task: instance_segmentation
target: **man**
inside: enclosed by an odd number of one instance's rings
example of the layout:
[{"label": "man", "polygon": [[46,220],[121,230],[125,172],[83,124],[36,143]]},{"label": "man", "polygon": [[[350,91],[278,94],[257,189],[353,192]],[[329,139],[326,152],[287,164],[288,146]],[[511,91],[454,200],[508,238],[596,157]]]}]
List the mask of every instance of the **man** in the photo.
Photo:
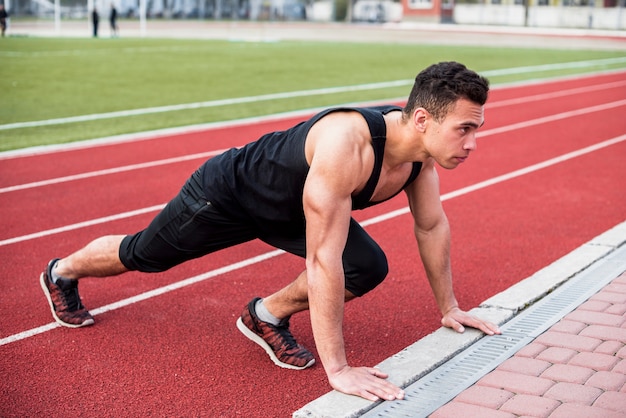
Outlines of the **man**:
[{"label": "man", "polygon": [[430,66],[418,75],[405,108],[393,106],[329,109],[286,131],[267,134],[255,142],[208,160],[189,179],[177,197],[172,200],[145,230],[133,235],[101,237],[67,258],[52,260],[41,276],[41,283],[56,320],[65,326],[78,327],[94,324],[93,318],[81,303],[76,280],[88,276],[110,276],[133,270],[148,272],[162,271],[190,259],[257,238],[304,258],[306,268],[293,283],[264,299],[255,298],[245,308],[236,324],[242,333],[265,349],[275,363],[283,368],[304,369],[315,363],[314,355],[297,343],[289,330],[289,317],[309,308],[316,347],[331,386],[337,390],[372,400],[403,398],[403,391],[386,380],[387,375],[375,368],[349,366],[345,354],[342,326],[344,302],[363,295],[378,285],[387,275],[387,260],[381,249],[351,217],[351,211],[382,202],[404,190],[408,198],[421,257],[442,317],[442,324],[461,332],[464,326],[476,327],[489,335],[500,332],[495,325],[461,311],[453,292],[449,258],[450,230],[440,199],[436,164],[451,170],[463,162],[476,147],[475,134],[484,121],[484,107],[488,92],[488,81],[459,63],[447,62]]},{"label": "man", "polygon": [[1,36],[4,38],[7,27],[7,20],[9,16],[8,13],[5,8],[4,4],[0,4],[0,26]]},{"label": "man", "polygon": [[116,37],[118,36],[117,15],[117,11],[115,6],[114,3],[111,3],[111,8],[109,18],[110,27],[111,31],[111,37]]},{"label": "man", "polygon": [[95,6],[91,14],[92,21],[93,35],[94,38],[97,38],[98,36],[99,19],[99,15]]}]

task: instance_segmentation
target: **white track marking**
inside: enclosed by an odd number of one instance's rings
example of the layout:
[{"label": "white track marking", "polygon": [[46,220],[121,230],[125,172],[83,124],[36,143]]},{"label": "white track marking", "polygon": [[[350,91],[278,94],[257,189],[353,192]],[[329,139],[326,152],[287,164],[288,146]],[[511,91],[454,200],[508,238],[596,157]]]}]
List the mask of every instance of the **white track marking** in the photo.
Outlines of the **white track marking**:
[{"label": "white track marking", "polygon": [[577,116],[601,111],[626,105],[626,99],[617,101],[570,111],[564,112],[557,114],[516,123],[500,127],[478,132],[477,136],[480,138],[491,135],[498,134],[514,130],[527,128],[531,126],[552,122]]},{"label": "white track marking", "polygon": [[569,89],[553,92],[511,99],[494,102],[487,102],[485,107],[488,109],[508,106],[543,100],[545,100],[578,94],[622,87],[626,85],[626,80],[620,81],[581,87]]},{"label": "white track marking", "polygon": [[52,57],[105,55],[121,53],[133,54],[147,52],[147,53],[158,52],[181,53],[204,51],[211,50],[207,46],[200,45],[196,47],[190,46],[185,47],[173,46],[141,47],[110,48],[88,49],[59,50],[53,51],[0,51],[0,57],[17,58],[31,58]]},{"label": "white track marking", "polygon": [[[335,87],[269,94],[247,97],[216,100],[192,103],[127,110],[96,114],[84,115],[36,121],[18,122],[0,125],[0,131],[6,130],[55,125],[142,115],[212,107],[251,103],[262,101],[313,96],[316,95],[333,94],[358,91],[382,89],[409,85],[413,85],[413,80],[397,80],[394,81]],[[521,74],[568,69],[576,69],[625,63],[626,57],[614,58],[542,65],[493,70],[488,70],[480,73],[486,77]]]},{"label": "white track marking", "polygon": [[[92,315],[96,316],[103,313],[122,308],[158,296],[228,273],[241,269],[275,257],[285,253],[281,250],[274,250],[238,262],[146,292],[91,310]],[[441,196],[442,201],[448,200],[510,180],[593,152],[619,143],[626,140],[626,134],[619,136],[536,164],[462,188]],[[61,325],[54,322],[0,339],[0,346],[38,335],[56,328]],[[409,213],[409,208],[405,207],[361,222],[364,227],[372,225]]]},{"label": "white track marking", "polygon": [[[50,185],[102,175],[111,174],[138,169],[213,156],[223,151],[212,151],[204,153],[192,154],[188,156],[174,157],[157,161],[137,164],[79,174],[18,185],[0,188],[0,194],[20,190]],[[488,104],[489,108],[509,106],[566,96],[576,94],[584,93],[606,89],[610,89],[626,85],[626,81],[621,81],[565,90],[557,92],[543,94],[524,97],[517,99],[505,100]],[[612,102],[614,103],[605,104],[570,112],[565,112],[555,116],[547,116],[548,119],[554,117],[556,120],[591,112],[598,111],[613,107],[622,105],[624,101]],[[503,127],[479,132],[479,137],[482,138],[497,133],[518,129],[533,123],[535,124],[544,123],[542,118]]]},{"label": "white track marking", "polygon": [[[147,141],[167,136],[203,132],[210,130],[222,128],[230,128],[261,123],[266,123],[279,120],[308,117],[327,108],[325,107],[317,107],[284,112],[233,120],[203,123],[178,127],[160,129],[99,138],[82,140],[68,143],[36,146],[13,150],[0,152],[0,160],[69,151],[130,142]],[[620,74],[626,72],[622,70],[600,71],[600,72],[531,80],[520,82],[493,85],[492,90],[504,89],[513,87],[542,85],[559,81],[569,81],[595,77],[605,74]],[[388,99],[371,101],[336,104],[335,106],[353,107],[357,106],[374,106],[392,103],[401,103],[407,100],[405,96]],[[589,91],[599,90],[607,88],[603,83],[597,86],[591,86]],[[488,102],[487,106],[496,105],[501,102]],[[542,97],[538,95],[522,100],[529,101],[536,97]],[[515,104],[513,98],[511,104],[504,100],[505,105]],[[547,97],[552,94],[546,93],[546,98],[557,97],[555,92],[555,96]],[[566,93],[571,90],[562,90]]]},{"label": "white track marking", "polygon": [[186,155],[148,162],[128,165],[114,168],[99,170],[67,176],[45,180],[7,187],[0,188],[0,194],[10,192],[39,187],[58,184],[71,181],[89,178],[135,170],[149,168],[164,165],[177,163],[196,159],[212,157],[226,151],[224,150],[215,150],[206,152]]},{"label": "white track marking", "polygon": [[21,242],[70,231],[95,225],[111,222],[118,220],[141,215],[152,212],[158,211],[164,208],[166,204],[157,205],[112,215],[72,224],[39,232],[8,239],[0,241],[0,247]]},{"label": "white track marking", "polygon": [[[562,155],[530,166],[471,185],[442,195],[440,200],[444,201],[470,193],[490,186],[546,168],[569,160],[619,143],[626,140],[626,134],[620,136]],[[390,219],[410,212],[408,206],[397,210],[372,218],[360,223],[364,227]]]},{"label": "white track marking", "polygon": [[[6,239],[0,241],[0,247],[3,246],[39,238],[86,227],[139,215],[159,210],[163,208],[166,204],[161,204],[147,208],[139,209],[69,225],[63,227],[55,228],[17,237]],[[563,119],[569,117],[579,116],[583,114],[605,110],[609,108],[617,107],[626,105],[626,99],[615,102],[566,112],[513,124],[485,131],[480,136],[480,138],[513,130],[527,128],[531,126]]]},{"label": "white track marking", "polygon": [[22,122],[0,125],[0,131],[13,129],[46,126],[124,117],[197,109],[212,107],[216,107],[265,101],[321,95],[388,88],[408,85],[408,80],[374,83],[358,85],[316,89],[259,95],[238,98],[224,99],[192,103],[120,111],[97,114],[85,115],[54,119],[36,121]]}]

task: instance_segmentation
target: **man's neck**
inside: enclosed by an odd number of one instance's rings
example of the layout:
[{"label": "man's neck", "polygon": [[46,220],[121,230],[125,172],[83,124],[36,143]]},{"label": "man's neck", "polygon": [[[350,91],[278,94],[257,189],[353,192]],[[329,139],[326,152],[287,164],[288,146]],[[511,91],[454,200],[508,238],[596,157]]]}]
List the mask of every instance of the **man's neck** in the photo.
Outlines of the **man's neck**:
[{"label": "man's neck", "polygon": [[419,132],[413,125],[412,120],[403,120],[401,112],[391,112],[385,116],[387,132],[387,138],[385,148],[385,164],[389,167],[417,161],[425,162],[429,157],[422,145],[421,136]]}]

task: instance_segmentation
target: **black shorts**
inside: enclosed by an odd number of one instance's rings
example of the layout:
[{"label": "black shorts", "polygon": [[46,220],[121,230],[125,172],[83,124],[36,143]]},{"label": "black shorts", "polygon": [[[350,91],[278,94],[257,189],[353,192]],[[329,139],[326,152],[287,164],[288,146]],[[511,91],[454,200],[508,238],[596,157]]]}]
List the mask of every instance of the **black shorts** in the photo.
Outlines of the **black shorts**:
[{"label": "black shorts", "polygon": [[[306,254],[306,239],[304,231],[297,236],[268,235],[260,232],[254,225],[243,223],[235,217],[226,215],[218,210],[205,195],[202,186],[202,174],[199,169],[190,177],[181,190],[152,221],[147,228],[133,235],[126,236],[122,241],[119,251],[120,258],[125,267],[131,270],[146,272],[161,272],[187,261],[255,239],[259,239],[275,247],[304,258]],[[388,268],[386,256],[378,245],[355,220],[351,219],[348,237],[343,256],[346,289],[357,296],[361,296],[376,287],[387,276]]]}]

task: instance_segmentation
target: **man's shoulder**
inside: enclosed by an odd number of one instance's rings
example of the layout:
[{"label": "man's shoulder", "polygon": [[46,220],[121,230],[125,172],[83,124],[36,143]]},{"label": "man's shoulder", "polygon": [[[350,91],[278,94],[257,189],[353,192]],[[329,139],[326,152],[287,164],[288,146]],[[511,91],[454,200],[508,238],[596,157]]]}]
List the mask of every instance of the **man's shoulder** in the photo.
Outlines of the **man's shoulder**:
[{"label": "man's shoulder", "polygon": [[386,114],[392,111],[401,111],[404,109],[397,105],[389,104],[387,105],[365,106],[341,106],[328,108],[324,110],[317,114],[314,118],[317,118],[325,116],[329,114],[340,112],[347,112],[370,113],[377,113]]},{"label": "man's shoulder", "polygon": [[395,111],[401,111],[403,108],[397,105],[389,104],[387,105],[382,105],[366,107],[363,109],[368,109],[379,112],[383,114],[390,113],[388,112]]},{"label": "man's shoulder", "polygon": [[322,119],[329,119],[333,118],[340,119],[344,119],[348,120],[355,117],[356,115],[360,115],[360,119],[370,120],[374,119],[378,119],[387,114],[393,111],[402,111],[402,107],[395,105],[379,105],[377,106],[372,106],[364,107],[352,106],[329,108],[319,113],[310,120],[314,123],[316,123]]}]

